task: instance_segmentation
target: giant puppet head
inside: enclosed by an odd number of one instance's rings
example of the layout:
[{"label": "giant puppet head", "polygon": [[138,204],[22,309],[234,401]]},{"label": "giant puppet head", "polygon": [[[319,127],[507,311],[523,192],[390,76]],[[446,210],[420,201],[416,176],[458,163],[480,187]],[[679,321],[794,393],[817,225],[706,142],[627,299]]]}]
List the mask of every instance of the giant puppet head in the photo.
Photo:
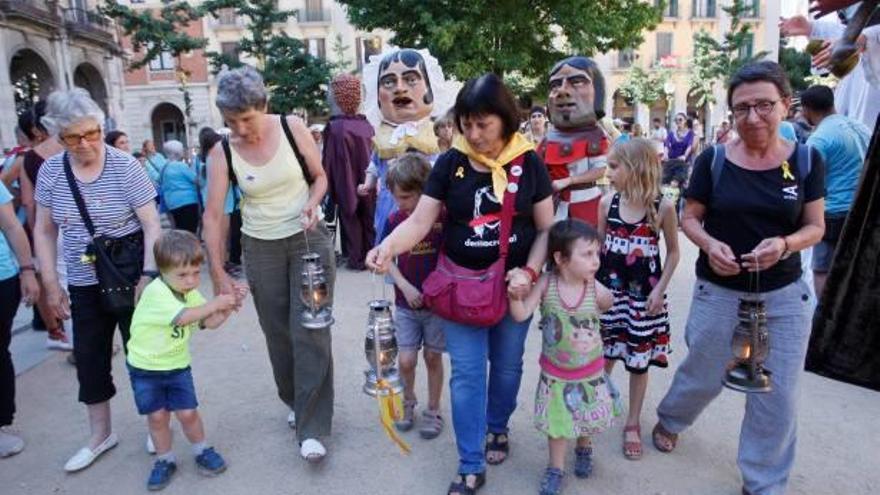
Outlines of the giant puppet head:
[{"label": "giant puppet head", "polygon": [[605,91],[604,78],[598,66],[592,59],[581,56],[573,56],[560,61],[551,70],[549,78],[550,93],[548,99],[548,108],[551,122],[558,129],[565,130],[593,126],[604,116]]},{"label": "giant puppet head", "polygon": [[370,63],[364,67],[363,78],[366,89],[365,113],[372,124],[377,127],[383,121],[394,125],[421,121],[431,116],[443,115],[453,106],[457,87],[445,80],[443,72],[435,58],[426,50],[417,50],[408,48],[396,49],[371,57]]}]

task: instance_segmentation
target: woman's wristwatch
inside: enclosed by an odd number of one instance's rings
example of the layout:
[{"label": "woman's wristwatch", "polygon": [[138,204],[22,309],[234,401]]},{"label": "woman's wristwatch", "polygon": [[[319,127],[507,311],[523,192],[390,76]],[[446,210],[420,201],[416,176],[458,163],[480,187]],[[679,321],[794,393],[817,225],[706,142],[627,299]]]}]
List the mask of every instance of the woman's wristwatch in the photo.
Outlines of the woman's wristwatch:
[{"label": "woman's wristwatch", "polygon": [[144,270],[142,273],[142,278],[147,278],[154,279],[158,278],[160,274],[158,271],[154,270]]},{"label": "woman's wristwatch", "polygon": [[785,236],[781,236],[782,241],[783,239],[784,246],[784,250],[782,254],[779,259],[781,260],[785,260],[789,258],[793,253],[794,252],[790,250],[788,242]]}]

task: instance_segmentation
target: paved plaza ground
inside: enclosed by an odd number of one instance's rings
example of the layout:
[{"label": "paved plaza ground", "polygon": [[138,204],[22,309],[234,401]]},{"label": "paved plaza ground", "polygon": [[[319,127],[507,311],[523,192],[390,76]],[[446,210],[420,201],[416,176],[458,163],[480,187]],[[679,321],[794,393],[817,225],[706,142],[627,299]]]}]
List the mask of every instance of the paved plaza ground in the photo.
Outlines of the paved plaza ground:
[{"label": "paved plaza ground", "polygon": [[[333,436],[327,444],[330,454],[323,464],[311,467],[299,458],[293,435],[286,422],[287,411],[276,396],[265,346],[251,301],[220,330],[203,332],[192,338],[194,377],[209,439],[228,460],[229,470],[213,480],[197,474],[185,439],[175,425],[175,450],[180,460],[178,473],[164,494],[398,495],[444,493],[458,465],[446,392],[443,405],[448,428],[434,441],[421,440],[416,431],[403,435],[413,448],[412,455],[402,456],[379,428],[376,402],[362,393],[363,341],[368,300],[382,293],[378,281],[368,273],[356,273],[341,269],[337,281],[334,335],[336,405]],[[119,445],[82,473],[67,474],[61,469],[67,458],[82,446],[88,435],[85,408],[76,402],[77,386],[75,373],[62,354],[40,350],[45,337],[28,329],[14,336],[13,349],[19,369],[30,368],[19,375],[16,422],[28,444],[25,452],[0,462],[0,495],[90,494],[141,494],[153,459],[143,450],[147,424],[136,412],[122,354],[114,358],[114,376],[119,392],[112,402],[114,428],[120,439]],[[645,454],[641,462],[626,461],[621,454],[621,424],[595,439],[595,472],[590,480],[567,479],[567,494],[674,495],[739,495],[741,480],[735,464],[739,426],[743,413],[744,395],[726,390],[704,413],[693,428],[682,435],[676,452],[664,456],[650,445],[650,431],[656,419],[655,408],[687,350],[682,337],[694,279],[695,248],[682,236],[683,256],[669,295],[675,349],[670,370],[652,370],[642,423]],[[834,495],[875,494],[880,488],[880,465],[877,454],[880,394],[805,373],[802,382],[798,459],[791,478],[789,494]],[[539,335],[534,327],[528,340],[519,406],[511,421],[512,452],[508,462],[488,470],[488,484],[481,494],[535,494],[546,461],[546,442],[531,425],[533,396],[538,376]],[[627,387],[625,373],[618,369],[614,376],[625,395]],[[425,377],[420,368],[418,389],[424,399]],[[204,280],[203,291],[210,293],[209,281]]]}]

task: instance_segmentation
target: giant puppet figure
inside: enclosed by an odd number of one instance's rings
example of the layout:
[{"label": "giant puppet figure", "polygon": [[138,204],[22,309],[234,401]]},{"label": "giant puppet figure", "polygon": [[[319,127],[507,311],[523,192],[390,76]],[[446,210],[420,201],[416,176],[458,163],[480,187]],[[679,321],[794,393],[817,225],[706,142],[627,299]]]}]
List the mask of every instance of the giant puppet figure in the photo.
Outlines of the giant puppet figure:
[{"label": "giant puppet figure", "polygon": [[577,218],[596,226],[598,219],[598,209],[602,193],[595,183],[604,176],[607,156],[610,146],[610,139],[599,124],[604,112],[604,79],[596,63],[591,59],[575,55],[558,62],[551,71],[549,81],[548,111],[553,126],[539,149],[552,179],[556,205],[556,219]]},{"label": "giant puppet figure", "polygon": [[437,61],[426,50],[396,49],[379,56],[374,56],[364,70],[364,79],[367,92],[366,115],[377,131],[373,141],[373,161],[368,171],[367,190],[375,184],[378,191],[375,214],[375,229],[378,241],[382,235],[386,221],[395,208],[393,198],[385,183],[385,176],[394,159],[408,151],[417,151],[427,155],[432,163],[440,152],[430,116],[438,116],[446,112],[452,105],[451,95]]},{"label": "giant puppet figure", "polygon": [[331,81],[332,96],[339,113],[331,117],[324,131],[323,164],[328,177],[330,195],[338,208],[342,235],[343,251],[348,255],[348,268],[355,270],[363,270],[366,253],[373,246],[375,238],[374,222],[374,206],[370,198],[360,197],[356,192],[358,185],[364,182],[366,170],[371,161],[371,141],[374,134],[372,127],[364,115],[358,113],[361,105],[361,82],[357,77],[349,74],[340,74]]}]

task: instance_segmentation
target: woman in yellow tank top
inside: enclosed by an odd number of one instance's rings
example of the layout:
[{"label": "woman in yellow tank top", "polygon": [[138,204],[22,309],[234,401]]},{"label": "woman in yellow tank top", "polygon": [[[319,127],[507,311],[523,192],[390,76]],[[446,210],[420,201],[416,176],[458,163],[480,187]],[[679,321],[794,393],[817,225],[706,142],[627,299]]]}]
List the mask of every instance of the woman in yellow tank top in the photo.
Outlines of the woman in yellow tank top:
[{"label": "woman in yellow tank top", "polygon": [[302,268],[301,257],[308,251],[318,252],[323,260],[332,299],[335,270],[335,257],[319,205],[327,190],[327,179],[322,166],[320,154],[306,126],[299,118],[267,114],[267,92],[259,73],[248,66],[222,73],[219,78],[216,104],[231,132],[228,137],[228,160],[222,140],[213,147],[208,156],[208,194],[203,221],[203,227],[215,293],[235,293],[233,281],[223,269],[228,222],[223,213],[224,200],[231,182],[237,183],[241,191],[242,237],[245,271],[268,348],[279,397],[292,410],[287,421],[296,429],[302,457],[312,462],[320,461],[327,453],[321,439],[330,434],[333,411],[333,373],[330,332],[326,330],[307,330],[298,323],[304,308],[299,296],[299,281]]}]

